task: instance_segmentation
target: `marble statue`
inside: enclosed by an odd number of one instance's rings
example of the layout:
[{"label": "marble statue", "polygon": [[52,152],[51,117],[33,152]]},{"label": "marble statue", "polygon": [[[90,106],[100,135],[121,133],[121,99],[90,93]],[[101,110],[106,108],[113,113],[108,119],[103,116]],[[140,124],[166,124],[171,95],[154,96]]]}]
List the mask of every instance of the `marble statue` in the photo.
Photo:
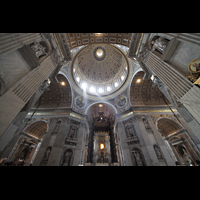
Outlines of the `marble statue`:
[{"label": "marble statue", "polygon": [[190,157],[189,159],[190,156],[189,155],[183,147],[183,153],[184,151],[183,158],[184,162],[186,166],[190,166],[191,164],[192,163]]},{"label": "marble statue", "polygon": [[76,137],[75,133],[76,131],[76,127],[74,126],[72,126],[70,130],[69,135],[68,137],[71,138],[75,138]]},{"label": "marble statue", "polygon": [[138,166],[143,166],[143,162],[140,154],[138,151],[135,151],[135,155],[134,153],[137,163]]},{"label": "marble statue", "polygon": [[153,46],[153,50],[157,49],[158,50],[162,52],[164,52],[165,49],[168,43],[168,41],[162,37],[159,38],[154,41],[152,41]]},{"label": "marble statue", "polygon": [[149,125],[147,120],[145,119],[147,118],[143,118],[142,120],[146,129],[147,130],[151,129]]},{"label": "marble statue", "polygon": [[41,85],[39,88],[39,91],[43,93],[45,90],[49,90],[48,86],[49,88],[49,85],[48,80],[45,80]]},{"label": "marble statue", "polygon": [[65,166],[69,166],[70,164],[72,153],[73,152],[69,149],[67,150],[66,151],[64,156],[63,165]]},{"label": "marble statue", "polygon": [[35,53],[38,58],[43,55],[44,55],[48,54],[45,52],[46,47],[44,47],[40,44],[38,43],[36,43],[31,46],[31,47]]},{"label": "marble statue", "polygon": [[163,157],[162,153],[160,149],[157,145],[154,145],[154,149],[158,159],[162,159]]},{"label": "marble statue", "polygon": [[58,131],[60,127],[61,121],[58,121],[56,124],[56,125],[53,132],[58,132]]},{"label": "marble statue", "polygon": [[129,137],[133,137],[135,134],[134,129],[133,131],[133,127],[129,128],[128,129],[128,133]]},{"label": "marble statue", "polygon": [[48,161],[51,151],[51,147],[48,147],[46,151],[44,156],[43,161]]}]

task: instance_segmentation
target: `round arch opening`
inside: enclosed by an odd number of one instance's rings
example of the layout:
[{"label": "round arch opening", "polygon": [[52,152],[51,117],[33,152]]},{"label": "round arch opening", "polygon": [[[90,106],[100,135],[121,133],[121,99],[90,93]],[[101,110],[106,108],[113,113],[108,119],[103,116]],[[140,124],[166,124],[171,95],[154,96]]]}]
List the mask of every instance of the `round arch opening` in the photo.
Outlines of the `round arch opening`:
[{"label": "round arch opening", "polygon": [[159,120],[158,118],[157,125],[156,123],[158,129],[165,138],[169,137],[172,134],[184,128],[177,122],[169,118],[160,118]]}]

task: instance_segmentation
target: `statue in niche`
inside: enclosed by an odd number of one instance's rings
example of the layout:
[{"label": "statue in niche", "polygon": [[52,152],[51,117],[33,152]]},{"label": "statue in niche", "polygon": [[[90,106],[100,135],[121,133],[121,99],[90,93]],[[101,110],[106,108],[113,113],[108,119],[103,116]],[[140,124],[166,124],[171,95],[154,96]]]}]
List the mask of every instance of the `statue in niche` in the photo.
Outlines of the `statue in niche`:
[{"label": "statue in niche", "polygon": [[138,151],[135,151],[134,154],[137,164],[137,166],[143,166],[143,161],[141,155]]},{"label": "statue in niche", "polygon": [[60,127],[61,121],[58,121],[56,124],[56,125],[53,132],[58,132],[58,131]]},{"label": "statue in niche", "polygon": [[150,130],[151,129],[148,123],[148,122],[145,117],[142,119],[142,120],[146,129],[146,130]]},{"label": "statue in niche", "polygon": [[48,147],[46,150],[43,160],[44,161],[48,161],[51,151],[52,147]]},{"label": "statue in niche", "polygon": [[45,51],[46,47],[44,47],[39,43],[33,43],[35,44],[31,45],[31,47],[35,53],[38,58],[47,54]]},{"label": "statue in niche", "polygon": [[43,93],[45,90],[51,90],[48,88],[49,86],[48,80],[45,80],[41,85],[39,89],[39,91]]},{"label": "statue in niche", "polygon": [[152,41],[153,47],[152,49],[155,50],[156,49],[162,53],[163,53],[167,46],[168,42],[164,37],[160,37],[154,41]]},{"label": "statue in niche", "polygon": [[184,151],[183,157],[182,155],[185,165],[189,166],[193,163],[192,162],[189,155],[183,147],[183,153]]},{"label": "statue in niche", "polygon": [[135,131],[134,133],[133,127],[131,127],[127,129],[128,131],[128,137],[132,137],[135,136]]},{"label": "statue in niche", "polygon": [[163,157],[162,153],[160,149],[157,145],[155,145],[153,146],[158,159],[163,159]]},{"label": "statue in niche", "polygon": [[76,130],[77,126],[72,125],[70,129],[70,131],[68,137],[71,138],[75,138],[76,136]]},{"label": "statue in niche", "polygon": [[67,149],[64,154],[63,163],[62,165],[65,166],[70,166],[71,159],[72,157],[72,153],[73,153],[71,149]]},{"label": "statue in niche", "polygon": [[25,147],[22,152],[19,159],[25,161],[27,157],[29,151],[28,147]]}]

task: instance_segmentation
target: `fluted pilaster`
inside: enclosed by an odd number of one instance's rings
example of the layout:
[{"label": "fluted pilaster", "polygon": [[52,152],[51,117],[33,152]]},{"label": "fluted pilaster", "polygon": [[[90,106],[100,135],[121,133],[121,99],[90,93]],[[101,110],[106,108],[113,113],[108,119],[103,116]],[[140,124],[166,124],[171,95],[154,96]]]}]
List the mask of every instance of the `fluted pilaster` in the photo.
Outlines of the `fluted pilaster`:
[{"label": "fluted pilaster", "polygon": [[55,67],[50,57],[49,57],[43,61],[40,66],[29,72],[24,78],[19,81],[4,94],[0,99],[0,137],[8,127],[9,125],[14,119],[23,107],[28,101],[36,91],[39,87],[45,80],[55,68]]},{"label": "fluted pilaster", "polygon": [[7,53],[11,51],[13,51],[20,48],[25,45],[29,44],[35,41],[43,39],[40,33],[0,33],[0,55]]}]

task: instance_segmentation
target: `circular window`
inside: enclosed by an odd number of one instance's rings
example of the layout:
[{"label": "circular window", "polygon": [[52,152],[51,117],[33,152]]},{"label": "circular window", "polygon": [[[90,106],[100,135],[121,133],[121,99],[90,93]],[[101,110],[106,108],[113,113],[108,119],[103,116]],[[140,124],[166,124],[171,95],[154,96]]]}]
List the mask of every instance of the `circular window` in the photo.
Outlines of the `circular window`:
[{"label": "circular window", "polygon": [[101,58],[103,55],[103,51],[100,49],[99,48],[96,52],[97,57]]},{"label": "circular window", "polygon": [[104,48],[99,46],[96,48],[95,47],[94,54],[94,58],[99,61],[101,61],[105,58],[106,54],[106,52]]}]

